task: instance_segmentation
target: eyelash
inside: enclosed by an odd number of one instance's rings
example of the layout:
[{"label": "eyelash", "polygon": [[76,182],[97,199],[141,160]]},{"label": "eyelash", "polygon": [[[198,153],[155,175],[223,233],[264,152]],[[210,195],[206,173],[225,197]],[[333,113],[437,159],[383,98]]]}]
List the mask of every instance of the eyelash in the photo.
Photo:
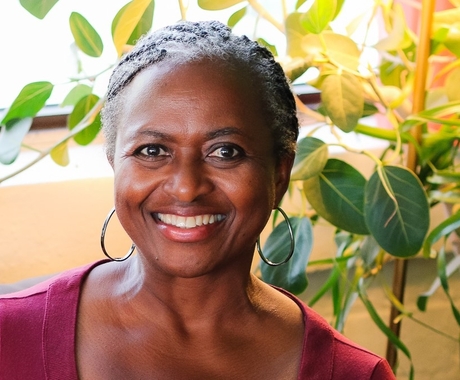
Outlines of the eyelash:
[{"label": "eyelash", "polygon": [[[229,144],[225,144],[227,145],[223,145],[219,146],[212,151],[208,156],[213,157],[215,157],[222,160],[230,160],[239,158],[243,156],[244,154],[243,150],[240,147]],[[215,153],[219,151],[220,150],[225,150],[223,149],[230,151],[230,150],[234,151],[231,153],[233,153],[231,157],[220,156]]]},{"label": "eyelash", "polygon": [[[142,146],[138,148],[135,152],[135,156],[140,156],[146,158],[152,158],[163,157],[168,155],[168,151],[167,148],[161,145],[155,144],[151,144],[143,146]],[[156,154],[148,154],[148,152],[146,152],[150,149],[155,149],[159,152]]]}]

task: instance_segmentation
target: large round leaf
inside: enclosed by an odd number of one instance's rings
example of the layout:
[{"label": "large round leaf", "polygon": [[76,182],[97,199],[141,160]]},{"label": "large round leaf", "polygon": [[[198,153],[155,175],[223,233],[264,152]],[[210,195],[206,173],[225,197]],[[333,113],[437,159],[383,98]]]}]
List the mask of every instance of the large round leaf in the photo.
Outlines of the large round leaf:
[{"label": "large round leaf", "polygon": [[338,228],[357,234],[368,234],[369,232],[364,219],[364,190],[366,183],[365,178],[354,168],[348,164],[338,159],[329,159],[323,170],[319,175],[304,182],[304,192],[311,205],[317,212],[322,217]]},{"label": "large round leaf", "polygon": [[36,82],[30,83],[23,87],[19,94],[15,99],[1,122],[3,126],[11,120],[16,119],[30,117],[34,117],[44,106],[51,94],[54,86],[49,82],[43,81],[45,82]]},{"label": "large round leaf", "polygon": [[426,194],[419,179],[407,168],[396,166],[385,166],[379,168],[371,177],[365,189],[365,201],[364,210],[366,223],[370,231],[381,247],[391,254],[398,257],[408,257],[416,254],[420,250],[429,227],[429,207]]},{"label": "large round leaf", "polygon": [[301,19],[302,24],[305,29],[311,33],[318,34],[322,32],[329,24],[334,18],[337,4],[337,0],[315,0],[314,2],[307,12],[305,13]]},{"label": "large round leaf", "polygon": [[295,159],[291,175],[291,180],[305,180],[319,174],[323,169],[327,162],[328,154],[327,145],[322,141],[313,137],[306,137],[299,141]]},{"label": "large round leaf", "polygon": [[348,37],[328,31],[324,31],[320,36],[313,34],[309,34],[303,37],[302,46],[304,52],[315,59],[322,60],[324,53],[337,65],[341,66],[353,71],[358,71],[359,61],[361,53],[354,41]]},{"label": "large round leaf", "polygon": [[[299,294],[305,290],[307,286],[306,268],[313,243],[313,239],[311,223],[308,218],[300,218],[294,217],[289,219],[292,226],[295,242],[295,248],[293,256],[287,263],[277,267],[272,267],[261,261],[261,265],[262,279],[266,282],[285,289],[295,294]],[[268,238],[264,245],[263,252],[266,257],[273,262],[280,262],[284,260],[289,252],[291,244],[290,237],[286,224],[283,222],[277,225]]]},{"label": "large round leaf", "polygon": [[86,19],[86,18],[77,12],[72,12],[69,20],[70,28],[76,44],[81,51],[88,55],[92,57],[98,57],[102,54],[103,48],[103,43],[101,38],[97,32],[92,26]]},{"label": "large round leaf", "polygon": [[321,84],[321,99],[327,114],[335,125],[345,132],[350,132],[356,127],[360,118],[362,117],[364,105],[364,96],[362,86],[358,79],[354,76],[343,71],[341,74],[332,74],[327,76]]},{"label": "large round leaf", "polygon": [[[68,122],[68,126],[71,130],[77,126],[85,117],[95,105],[98,102],[99,98],[97,95],[91,94],[84,97],[77,103],[72,112],[69,116]],[[81,145],[86,145],[93,141],[99,132],[101,127],[100,112],[83,130],[79,132],[74,136],[74,140]]]}]

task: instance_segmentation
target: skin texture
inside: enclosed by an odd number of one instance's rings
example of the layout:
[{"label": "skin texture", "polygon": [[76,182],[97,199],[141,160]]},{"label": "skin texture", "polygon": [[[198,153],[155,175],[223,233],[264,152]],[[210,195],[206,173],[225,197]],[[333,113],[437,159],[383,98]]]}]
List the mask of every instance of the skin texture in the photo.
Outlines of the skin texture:
[{"label": "skin texture", "polygon": [[[95,268],[86,279],[79,308],[76,354],[80,379],[170,379],[174,378],[207,379],[296,379],[300,359],[303,331],[302,315],[294,302],[251,275],[250,268],[256,240],[287,188],[293,157],[275,160],[273,142],[263,107],[254,90],[254,85],[243,69],[220,62],[202,61],[173,66],[164,62],[142,71],[125,90],[122,116],[119,122],[115,153],[112,163],[115,175],[115,204],[119,220],[136,245],[138,254],[126,262],[105,264]],[[220,220],[211,224],[185,229],[160,221],[159,214],[193,217],[200,215],[219,215]]]}]

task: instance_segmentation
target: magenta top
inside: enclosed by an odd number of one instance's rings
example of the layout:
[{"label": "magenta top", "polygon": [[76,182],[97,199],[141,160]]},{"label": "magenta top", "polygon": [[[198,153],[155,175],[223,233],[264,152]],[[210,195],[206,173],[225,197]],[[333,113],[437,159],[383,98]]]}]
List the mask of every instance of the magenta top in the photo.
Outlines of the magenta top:
[{"label": "magenta top", "polygon": [[[0,297],[0,380],[78,380],[75,352],[75,335],[78,304],[82,283],[86,275],[96,266],[106,261],[100,261],[93,264],[67,271],[51,279],[25,290]],[[277,289],[297,303],[302,311],[304,318],[305,330],[302,356],[298,379],[337,380],[383,380],[395,378],[387,362],[382,358],[355,344],[330,327],[324,319],[293,295],[283,290]]]}]

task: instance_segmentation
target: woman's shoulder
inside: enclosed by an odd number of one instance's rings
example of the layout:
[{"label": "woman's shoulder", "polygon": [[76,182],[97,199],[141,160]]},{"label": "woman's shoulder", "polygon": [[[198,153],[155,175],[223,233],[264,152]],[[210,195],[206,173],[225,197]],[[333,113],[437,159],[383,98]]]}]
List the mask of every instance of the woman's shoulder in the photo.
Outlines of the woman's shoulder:
[{"label": "woman's shoulder", "polygon": [[0,294],[0,303],[17,303],[23,300],[30,304],[35,299],[39,299],[46,296],[50,289],[52,288],[57,291],[78,290],[84,277],[96,266],[104,262],[105,261],[100,261],[67,270],[58,274],[46,277],[42,277],[35,280],[28,281],[26,280],[16,284],[5,286],[4,287],[7,292],[1,292],[5,294]]},{"label": "woman's shoulder", "polygon": [[301,364],[300,378],[343,379],[351,379],[362,380],[367,379],[380,380],[395,379],[390,367],[385,359],[360,346],[344,336],[334,329],[329,324],[324,318],[298,298],[283,290],[278,289],[296,302],[302,311],[304,318],[305,331],[304,336],[304,343]]}]

